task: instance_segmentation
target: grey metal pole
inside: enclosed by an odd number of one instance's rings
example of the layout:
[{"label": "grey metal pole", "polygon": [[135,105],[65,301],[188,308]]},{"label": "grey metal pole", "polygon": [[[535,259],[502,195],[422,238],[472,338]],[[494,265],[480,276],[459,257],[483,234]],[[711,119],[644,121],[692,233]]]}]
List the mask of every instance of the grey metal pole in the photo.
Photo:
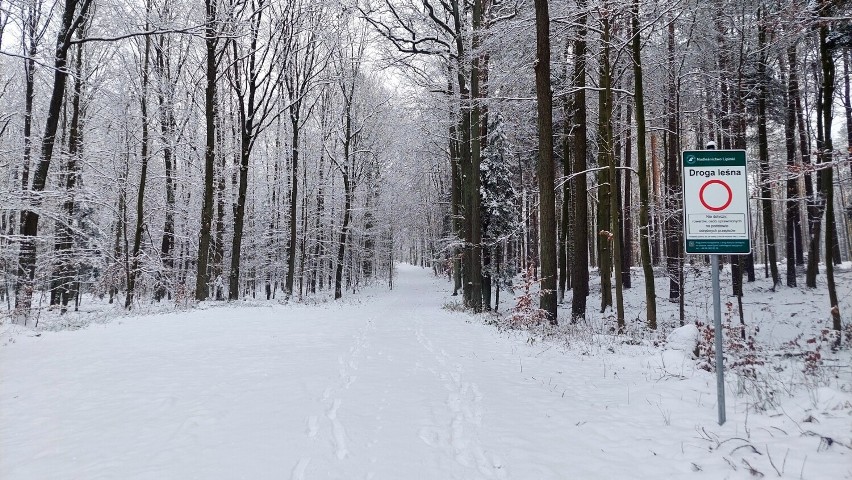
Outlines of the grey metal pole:
[{"label": "grey metal pole", "polygon": [[723,346],[722,338],[723,334],[721,322],[721,306],[719,272],[719,255],[711,254],[712,276],[712,284],[714,308],[715,354],[717,389],[718,419],[719,425],[723,425],[726,421],[724,381]]}]

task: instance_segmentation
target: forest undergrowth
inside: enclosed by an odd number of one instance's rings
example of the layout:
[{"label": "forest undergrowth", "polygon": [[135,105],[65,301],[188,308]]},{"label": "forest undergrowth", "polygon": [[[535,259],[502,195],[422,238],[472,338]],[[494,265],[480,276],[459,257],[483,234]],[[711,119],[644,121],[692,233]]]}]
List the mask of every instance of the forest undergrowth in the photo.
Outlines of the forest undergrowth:
[{"label": "forest undergrowth", "polygon": [[[848,323],[841,336],[831,329],[831,313],[825,310],[825,293],[803,287],[768,289],[761,280],[744,283],[742,319],[735,298],[731,293],[731,271],[723,267],[721,274],[723,343],[726,379],[730,388],[755,412],[775,411],[787,399],[806,394],[816,408],[820,388],[824,387],[852,394],[852,326]],[[693,265],[686,268],[684,318],[681,324],[678,303],[659,299],[658,310],[661,320],[657,331],[648,330],[643,322],[644,304],[641,284],[625,291],[627,325],[624,333],[618,334],[615,313],[609,308],[603,312],[589,310],[585,318],[571,320],[566,309],[558,325],[550,325],[537,307],[537,283],[523,274],[517,278],[513,307],[505,311],[483,313],[484,322],[506,333],[525,337],[526,342],[563,350],[568,353],[583,355],[665,356],[672,351],[682,352],[687,362],[693,363],[696,369],[715,372],[714,328],[709,266]],[[852,307],[852,265],[847,263],[836,270],[842,305]],[[596,305],[600,298],[599,277],[592,272],[589,305]],[[657,273],[658,292],[668,279],[661,271]],[[833,406],[852,415],[852,402]],[[659,372],[659,379],[674,375],[663,366]]]}]

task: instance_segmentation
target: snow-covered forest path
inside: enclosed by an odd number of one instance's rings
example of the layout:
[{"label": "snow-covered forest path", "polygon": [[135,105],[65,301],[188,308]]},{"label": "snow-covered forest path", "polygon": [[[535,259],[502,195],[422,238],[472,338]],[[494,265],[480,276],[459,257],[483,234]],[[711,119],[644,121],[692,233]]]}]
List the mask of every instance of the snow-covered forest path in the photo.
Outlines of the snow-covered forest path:
[{"label": "snow-covered forest path", "polygon": [[[393,292],[377,291],[345,304],[236,307],[230,306],[161,315],[126,318],[80,330],[19,337],[0,349],[0,478],[171,479],[369,479],[724,478],[748,478],[746,470],[730,470],[719,456],[706,454],[713,443],[698,431],[725,438],[741,435],[744,406],[729,397],[729,424],[716,427],[713,375],[692,371],[691,362],[662,368],[656,355],[638,348],[635,355],[585,355],[552,345],[528,344],[520,333],[502,333],[473,317],[443,309],[447,286],[419,268],[402,266]],[[792,452],[787,460],[799,473],[803,456]],[[740,449],[733,461],[751,452]],[[767,448],[777,439],[766,435]]]}]

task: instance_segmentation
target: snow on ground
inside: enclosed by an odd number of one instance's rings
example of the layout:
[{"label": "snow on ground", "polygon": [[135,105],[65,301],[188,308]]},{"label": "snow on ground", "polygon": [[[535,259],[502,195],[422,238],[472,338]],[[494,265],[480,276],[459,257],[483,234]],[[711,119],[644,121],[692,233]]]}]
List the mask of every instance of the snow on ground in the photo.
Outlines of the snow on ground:
[{"label": "snow on ground", "polygon": [[[823,349],[823,366],[813,375],[802,374],[802,352],[777,350],[803,329],[809,336],[827,324],[824,294],[801,289],[762,290],[766,283],[747,285],[747,322],[762,325],[757,337],[767,346],[756,379],[730,372],[727,378],[727,424],[716,425],[715,375],[700,368],[688,347],[696,332],[676,331],[669,347],[663,341],[672,329],[677,307],[661,300],[661,330],[658,337],[616,337],[608,333],[607,318],[590,314],[590,321],[552,331],[534,332],[494,328],[492,316],[454,312],[445,282],[417,267],[400,266],[395,291],[377,289],[341,303],[310,305],[236,305],[119,318],[72,331],[5,329],[0,348],[0,479],[531,479],[786,478],[827,479],[852,478],[852,373],[848,349],[835,355]],[[706,276],[693,278],[687,290],[689,320],[709,318]],[[852,275],[848,268],[839,272],[844,312],[849,312]],[[641,306],[641,285],[628,291],[627,305]],[[634,323],[644,315],[631,310],[627,319]]]}]

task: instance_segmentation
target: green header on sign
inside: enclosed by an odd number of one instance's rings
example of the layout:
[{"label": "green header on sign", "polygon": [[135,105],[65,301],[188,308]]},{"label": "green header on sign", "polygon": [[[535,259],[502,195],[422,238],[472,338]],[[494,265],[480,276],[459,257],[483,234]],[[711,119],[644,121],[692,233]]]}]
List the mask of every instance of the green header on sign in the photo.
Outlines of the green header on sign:
[{"label": "green header on sign", "polygon": [[739,166],[746,167],[746,154],[744,150],[692,150],[682,152],[682,158],[683,166],[688,167],[690,166],[695,167]]}]

